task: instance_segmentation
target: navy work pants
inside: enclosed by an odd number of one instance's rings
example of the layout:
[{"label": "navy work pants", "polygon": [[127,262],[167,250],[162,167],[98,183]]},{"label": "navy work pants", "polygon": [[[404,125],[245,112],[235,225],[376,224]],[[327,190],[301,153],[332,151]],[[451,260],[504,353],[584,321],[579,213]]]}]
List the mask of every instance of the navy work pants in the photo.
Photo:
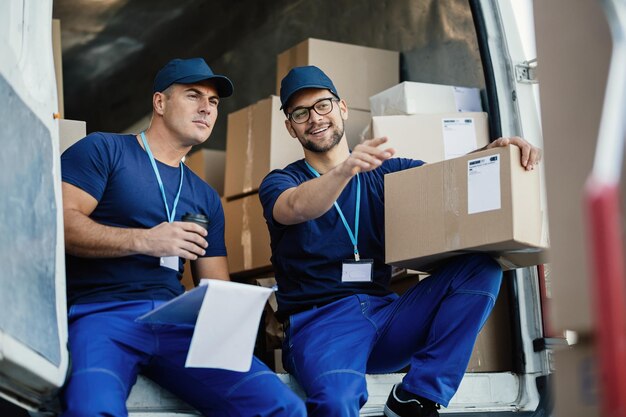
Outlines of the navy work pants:
[{"label": "navy work pants", "polygon": [[281,417],[285,416],[302,417],[306,415],[304,404],[275,374],[255,357],[249,372],[237,372],[217,369],[195,368],[185,368],[184,365],[194,326],[137,323],[134,319],[154,308],[158,302],[148,301],[132,301],[72,305],[69,314],[69,345],[72,365],[71,374],[62,394],[65,410],[62,416],[127,416],[126,401],[139,372],[144,374],[207,416],[236,416],[240,417],[263,416]]},{"label": "navy work pants", "polygon": [[446,406],[458,388],[467,366],[478,334],[495,304],[502,278],[502,271],[496,262],[486,255],[465,255],[453,259],[400,297],[393,295],[381,297],[365,295],[354,295],[329,304],[290,316],[284,344],[284,366],[299,381],[306,393],[308,415],[314,417],[357,417],[360,409],[367,401],[366,373],[386,373],[396,371],[410,364],[410,370],[402,381],[406,390]]}]

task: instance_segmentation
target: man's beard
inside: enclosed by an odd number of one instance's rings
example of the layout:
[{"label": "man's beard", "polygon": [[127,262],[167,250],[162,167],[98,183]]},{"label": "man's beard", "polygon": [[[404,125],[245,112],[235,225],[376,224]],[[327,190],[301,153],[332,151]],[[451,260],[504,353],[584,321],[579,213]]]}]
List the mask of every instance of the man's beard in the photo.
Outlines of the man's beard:
[{"label": "man's beard", "polygon": [[337,145],[341,140],[344,134],[345,127],[345,123],[343,119],[341,121],[341,128],[337,128],[334,124],[329,127],[333,129],[333,133],[331,137],[331,141],[325,144],[323,143],[317,143],[309,140],[304,137],[299,139],[303,147],[308,150],[312,152],[319,153],[323,153],[331,149]]}]

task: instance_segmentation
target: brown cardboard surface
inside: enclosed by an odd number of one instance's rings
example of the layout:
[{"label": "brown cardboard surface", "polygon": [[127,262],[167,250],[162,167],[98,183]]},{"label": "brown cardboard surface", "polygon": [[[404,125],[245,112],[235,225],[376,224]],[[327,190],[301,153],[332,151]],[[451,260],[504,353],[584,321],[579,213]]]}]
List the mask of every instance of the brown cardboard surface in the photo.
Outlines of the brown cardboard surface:
[{"label": "brown cardboard surface", "polygon": [[232,113],[228,115],[224,192],[225,197],[230,197],[257,190],[263,178],[273,169],[283,168],[290,163],[303,157],[303,151],[298,140],[290,136],[284,124],[285,116],[280,110],[280,99],[275,96],[271,96],[252,105]]},{"label": "brown cardboard surface", "polygon": [[[505,269],[534,265],[544,262],[547,243],[547,231],[543,230],[542,212],[540,206],[539,170],[525,171],[520,164],[520,149],[514,146],[498,148],[391,174],[385,175],[385,198],[386,262],[394,266],[426,271],[439,261],[466,252],[486,252],[495,257]],[[500,155],[500,208],[470,214],[468,207],[468,162],[495,155]],[[489,195],[496,190],[483,188],[480,193]]]},{"label": "brown cardboard surface", "polygon": [[224,202],[225,224],[225,239],[228,255],[228,264],[230,274],[270,266],[271,253],[269,235],[258,194],[253,194],[248,196],[230,201]]},{"label": "brown cardboard surface", "polygon": [[291,68],[298,66],[315,65],[322,69],[332,80],[341,98],[345,99],[350,108],[369,111],[370,107],[369,97],[394,85],[399,83],[399,52],[341,43],[310,38],[279,54],[277,58],[277,70],[276,95],[280,95],[280,85],[281,81]]},{"label": "brown cardboard surface", "polygon": [[59,119],[59,143],[60,153],[62,153],[68,148],[79,140],[86,136],[86,121],[81,121],[65,119]]},{"label": "brown cardboard surface", "polygon": [[353,149],[357,145],[362,142],[363,139],[369,139],[367,132],[371,123],[371,116],[369,111],[366,111],[354,109],[349,109],[348,114],[348,119],[345,123],[345,134],[350,149]]},{"label": "brown cardboard surface", "polygon": [[389,140],[385,147],[393,147],[396,151],[395,157],[418,159],[431,163],[444,160],[447,153],[444,144],[443,120],[452,119],[472,119],[476,141],[474,142],[471,137],[464,138],[469,152],[483,147],[489,143],[487,113],[439,113],[435,114],[400,115],[392,116],[380,116],[372,118],[372,131],[373,137],[387,136]]},{"label": "brown cardboard surface", "polygon": [[225,160],[225,152],[220,150],[206,149],[202,148],[185,158],[185,163],[192,171],[215,189],[221,197],[223,196],[224,186]]},{"label": "brown cardboard surface", "polygon": [[59,19],[52,19],[52,47],[57,93],[57,99],[58,111],[61,119],[64,118],[64,99],[63,82],[62,59],[61,34],[61,24]]},{"label": "brown cardboard surface", "polygon": [[597,417],[601,415],[599,407],[598,376],[594,348],[592,341],[587,341],[554,352],[555,364],[554,380],[555,384],[555,417]]},{"label": "brown cardboard surface", "polygon": [[[599,128],[612,45],[608,24],[600,2],[593,0],[555,0],[551,1],[533,1],[537,35],[538,77],[541,81],[541,111],[545,156],[547,201],[550,221],[552,276],[552,298],[551,309],[552,327],[556,330],[570,329],[581,332],[593,332],[591,299],[589,295],[590,283],[590,255],[582,201],[584,185],[592,167]],[[555,30],[555,21],[567,22]],[[585,60],[580,60],[580,51],[585,51]]]}]

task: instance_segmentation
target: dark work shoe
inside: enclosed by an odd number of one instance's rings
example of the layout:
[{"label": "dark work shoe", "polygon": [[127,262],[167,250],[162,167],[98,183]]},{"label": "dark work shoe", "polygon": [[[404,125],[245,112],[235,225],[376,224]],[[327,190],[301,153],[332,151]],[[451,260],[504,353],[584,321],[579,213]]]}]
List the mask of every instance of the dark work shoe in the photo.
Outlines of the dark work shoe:
[{"label": "dark work shoe", "polygon": [[436,417],[440,415],[437,410],[441,407],[434,402],[416,395],[405,390],[397,383],[392,389],[384,408],[384,414],[388,417]]}]

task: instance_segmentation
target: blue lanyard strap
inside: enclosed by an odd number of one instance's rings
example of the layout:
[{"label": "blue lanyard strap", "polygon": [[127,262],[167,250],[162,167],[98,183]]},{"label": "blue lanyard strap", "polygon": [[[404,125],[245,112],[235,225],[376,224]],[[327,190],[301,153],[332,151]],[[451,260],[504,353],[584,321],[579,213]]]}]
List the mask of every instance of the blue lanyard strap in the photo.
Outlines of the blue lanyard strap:
[{"label": "blue lanyard strap", "polygon": [[166,211],[168,221],[173,222],[175,217],[176,209],[179,199],[181,192],[183,181],[184,174],[184,170],[182,160],[180,163],[180,181],[177,194],[176,194],[172,209],[171,216],[168,205],[164,187],[159,171],[157,167],[155,159],[152,153],[146,138],[144,130],[140,135],[146,152],[149,158],[159,186]]},{"label": "blue lanyard strap", "polygon": [[[358,237],[359,225],[360,203],[361,191],[359,174],[357,172],[357,190],[356,197],[355,220],[355,229],[354,234],[352,231],[341,209],[335,200],[334,205],[348,233],[354,248],[354,252],[355,260],[359,262],[360,258],[358,247]],[[308,168],[316,177],[320,177],[320,173],[316,170],[305,160],[304,162]]]}]

